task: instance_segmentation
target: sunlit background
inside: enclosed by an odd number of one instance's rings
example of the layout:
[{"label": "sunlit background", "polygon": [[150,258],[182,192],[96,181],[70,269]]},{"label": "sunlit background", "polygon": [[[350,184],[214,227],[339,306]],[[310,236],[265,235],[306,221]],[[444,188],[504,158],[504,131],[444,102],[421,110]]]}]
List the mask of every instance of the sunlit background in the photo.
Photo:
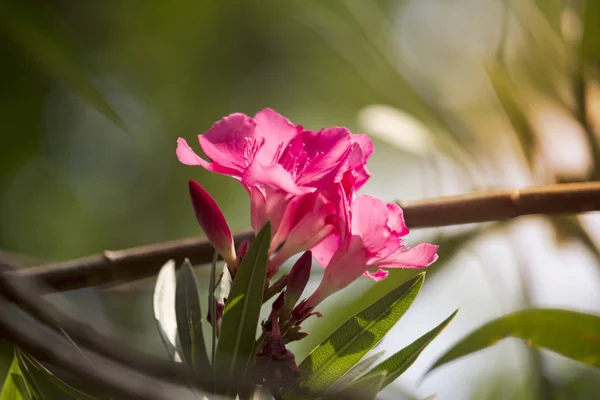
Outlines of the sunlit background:
[{"label": "sunlit background", "polygon": [[[338,125],[371,135],[377,149],[369,164],[373,177],[362,191],[393,201],[494,189],[600,179],[600,8],[595,0],[361,0],[280,2],[271,0],[241,2],[207,1],[62,0],[54,1],[7,1],[0,11],[0,108],[2,127],[0,146],[0,249],[30,265],[200,234],[187,193],[187,180],[196,179],[214,196],[234,229],[250,226],[247,193],[234,180],[179,164],[174,154],[178,136],[191,142],[223,116],[236,111],[252,115],[263,107],[272,107],[295,123],[313,129]],[[600,391],[600,373],[513,339],[423,376],[442,352],[472,329],[497,316],[534,304],[600,313],[600,219],[593,215],[582,217],[529,217],[509,222],[413,231],[410,242],[426,240],[440,245],[440,260],[432,267],[417,302],[377,349],[392,353],[419,337],[460,307],[459,315],[397,382],[382,393],[382,398],[422,399],[437,393],[436,399],[588,399]],[[151,303],[152,279],[103,290],[83,290],[53,297],[105,332],[116,332],[132,344],[159,355],[164,352],[154,324]],[[362,280],[325,303],[324,318],[307,326],[312,335],[294,348],[298,359],[329,332],[349,304],[373,284]],[[409,277],[414,271],[394,271],[388,280],[391,286]]]}]

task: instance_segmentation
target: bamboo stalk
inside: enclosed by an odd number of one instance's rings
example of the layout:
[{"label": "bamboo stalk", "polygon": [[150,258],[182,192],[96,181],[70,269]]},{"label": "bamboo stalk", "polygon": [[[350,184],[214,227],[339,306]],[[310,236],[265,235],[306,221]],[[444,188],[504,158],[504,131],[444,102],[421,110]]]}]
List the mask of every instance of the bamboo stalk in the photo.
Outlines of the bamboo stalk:
[{"label": "bamboo stalk", "polygon": [[[458,196],[452,196],[398,203],[403,207],[406,224],[412,228],[434,227],[501,220],[534,214],[572,214],[600,210],[600,182],[585,182],[534,187],[519,190],[489,191]],[[36,278],[55,291],[64,291],[112,283],[135,280],[155,275],[164,263],[170,259],[180,262],[187,257],[194,264],[204,264],[212,261],[213,249],[210,243],[200,238],[188,238],[117,251],[105,251],[103,254],[15,271],[6,272],[17,277]],[[253,238],[253,233],[248,230],[235,234],[236,243]]]}]

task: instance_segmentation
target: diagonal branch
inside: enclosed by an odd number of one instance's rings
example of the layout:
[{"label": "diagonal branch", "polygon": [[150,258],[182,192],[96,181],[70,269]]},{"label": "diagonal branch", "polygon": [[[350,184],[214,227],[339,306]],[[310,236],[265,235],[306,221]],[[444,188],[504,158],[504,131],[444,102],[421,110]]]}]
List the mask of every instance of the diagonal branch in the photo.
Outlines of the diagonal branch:
[{"label": "diagonal branch", "polygon": [[[534,214],[572,214],[593,211],[600,211],[600,182],[562,184],[505,191],[489,191],[458,196],[451,196],[419,201],[401,202],[407,225],[412,228],[433,227],[501,220]],[[144,278],[155,275],[164,263],[170,259],[180,262],[187,257],[195,264],[204,264],[212,262],[213,248],[205,239],[195,238],[188,238],[118,251],[106,251],[102,254],[53,264],[49,264],[7,273],[20,277],[36,278],[56,291],[63,291]],[[237,243],[253,237],[252,231],[243,231],[234,235]]]}]

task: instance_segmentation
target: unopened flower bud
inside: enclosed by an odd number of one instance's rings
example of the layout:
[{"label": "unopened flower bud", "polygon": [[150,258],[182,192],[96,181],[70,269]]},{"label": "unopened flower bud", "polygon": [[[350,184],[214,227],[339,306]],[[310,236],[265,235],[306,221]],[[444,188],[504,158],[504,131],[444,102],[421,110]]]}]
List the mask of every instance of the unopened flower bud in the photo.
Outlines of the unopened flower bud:
[{"label": "unopened flower bud", "polygon": [[309,333],[305,332],[297,331],[299,332],[289,333],[291,334],[286,334],[284,338],[284,343],[288,344],[295,341],[299,341],[309,336]]},{"label": "unopened flower bud", "polygon": [[228,265],[233,266],[237,266],[237,260],[235,251],[233,238],[224,216],[215,201],[203,187],[195,181],[189,180],[189,189],[195,214],[200,225],[209,240]]},{"label": "unopened flower bud", "polygon": [[224,304],[220,302],[215,299],[215,308],[216,318],[217,319],[213,320],[210,310],[210,306],[207,315],[207,320],[211,325],[215,324],[217,338],[220,334],[220,321],[221,321],[224,310]]},{"label": "unopened flower bud", "polygon": [[281,293],[273,303],[272,305],[272,309],[273,313],[280,314],[283,306],[284,304],[284,293]]},{"label": "unopened flower bud", "polygon": [[249,240],[245,240],[238,246],[237,251],[237,255],[240,259],[244,257],[248,250],[250,245],[250,241]]},{"label": "unopened flower bud", "polygon": [[296,262],[290,271],[287,283],[287,287],[285,293],[285,300],[284,311],[285,315],[289,315],[292,311],[295,305],[299,299],[308,282],[310,276],[312,261],[312,255],[311,251],[306,251]]}]

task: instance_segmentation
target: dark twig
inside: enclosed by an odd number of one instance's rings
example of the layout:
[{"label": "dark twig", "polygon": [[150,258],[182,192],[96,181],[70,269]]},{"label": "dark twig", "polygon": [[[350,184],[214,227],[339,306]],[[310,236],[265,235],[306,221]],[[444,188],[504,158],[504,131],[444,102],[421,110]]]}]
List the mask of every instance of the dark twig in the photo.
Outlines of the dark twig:
[{"label": "dark twig", "polygon": [[[412,228],[433,227],[501,220],[534,214],[572,214],[600,210],[600,182],[561,184],[506,191],[490,191],[459,196],[450,196],[433,199],[398,203],[403,207],[407,225]],[[186,256],[195,264],[209,264],[214,253],[211,244],[204,239],[196,238],[183,239],[119,251],[107,251],[103,254],[54,264],[49,264],[8,273],[16,277],[35,277],[53,290],[62,291],[138,279],[155,275],[163,264],[170,259],[175,259],[179,264]],[[244,231],[235,235],[236,243],[253,237],[252,231]]]}]

